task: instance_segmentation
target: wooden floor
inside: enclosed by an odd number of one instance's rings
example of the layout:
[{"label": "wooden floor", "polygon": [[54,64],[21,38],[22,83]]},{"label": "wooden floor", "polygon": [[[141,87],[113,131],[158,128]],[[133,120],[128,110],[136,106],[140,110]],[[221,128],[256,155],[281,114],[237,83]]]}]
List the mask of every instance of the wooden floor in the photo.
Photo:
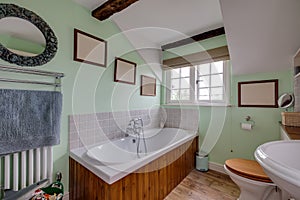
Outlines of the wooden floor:
[{"label": "wooden floor", "polygon": [[238,186],[231,180],[229,176],[223,174],[215,171],[210,170],[207,172],[200,172],[194,169],[164,200],[236,200],[238,197],[240,192]]}]

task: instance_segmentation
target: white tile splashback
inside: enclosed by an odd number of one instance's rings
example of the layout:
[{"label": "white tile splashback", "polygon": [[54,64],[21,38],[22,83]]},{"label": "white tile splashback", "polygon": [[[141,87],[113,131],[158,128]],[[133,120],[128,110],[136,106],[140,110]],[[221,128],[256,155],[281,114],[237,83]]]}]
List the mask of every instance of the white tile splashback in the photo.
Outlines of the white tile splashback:
[{"label": "white tile splashback", "polygon": [[146,110],[138,110],[115,112],[108,112],[88,114],[78,115],[73,115],[69,116],[69,137],[70,149],[73,149],[81,147],[84,145],[90,145],[104,141],[117,138],[124,137],[124,133],[129,122],[133,118],[142,118],[144,123],[144,128],[150,128],[159,127],[160,117],[160,111],[159,107],[154,109]]},{"label": "white tile splashback", "polygon": [[152,109],[138,110],[115,112],[107,112],[88,114],[77,115],[73,115],[69,116],[69,140],[70,150],[82,147],[91,145],[108,140],[124,137],[124,133],[130,120],[134,118],[142,118],[144,123],[144,128],[155,128],[159,127],[161,123],[166,127],[175,128],[179,128],[191,130],[198,130],[199,118],[199,111],[195,109],[167,108],[156,108]]}]

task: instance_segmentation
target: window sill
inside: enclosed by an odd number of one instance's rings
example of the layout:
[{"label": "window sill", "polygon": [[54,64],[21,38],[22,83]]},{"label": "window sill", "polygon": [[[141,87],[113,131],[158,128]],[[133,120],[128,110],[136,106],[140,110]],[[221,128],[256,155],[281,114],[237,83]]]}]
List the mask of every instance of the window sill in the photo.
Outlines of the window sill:
[{"label": "window sill", "polygon": [[232,107],[232,105],[231,104],[223,103],[186,103],[182,102],[184,103],[170,103],[162,104],[162,106],[196,106],[211,107]]}]

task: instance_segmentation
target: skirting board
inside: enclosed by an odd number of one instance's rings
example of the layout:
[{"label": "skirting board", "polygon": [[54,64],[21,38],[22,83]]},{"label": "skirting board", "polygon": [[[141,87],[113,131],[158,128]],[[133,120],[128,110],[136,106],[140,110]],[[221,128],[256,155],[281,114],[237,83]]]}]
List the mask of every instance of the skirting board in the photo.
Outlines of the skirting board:
[{"label": "skirting board", "polygon": [[226,171],[225,173],[224,168],[222,164],[217,163],[213,162],[209,162],[209,169],[216,171],[221,173],[226,174]]}]

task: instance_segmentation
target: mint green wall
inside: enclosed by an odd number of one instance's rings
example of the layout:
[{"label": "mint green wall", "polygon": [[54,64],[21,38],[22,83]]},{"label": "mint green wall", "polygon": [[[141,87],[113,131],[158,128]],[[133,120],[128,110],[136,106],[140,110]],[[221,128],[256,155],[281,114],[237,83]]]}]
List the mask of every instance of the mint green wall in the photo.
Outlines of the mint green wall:
[{"label": "mint green wall", "polygon": [[[248,75],[232,76],[231,97],[232,107],[225,108],[226,114],[225,123],[219,139],[210,153],[210,161],[223,164],[226,159],[238,157],[249,159],[254,159],[253,154],[255,150],[259,145],[269,141],[278,140],[280,137],[279,121],[281,120],[281,113],[284,109],[276,108],[245,108],[237,107],[237,86],[240,81],[262,80],[273,79],[279,79],[279,95],[285,92],[293,92],[292,81],[292,68],[291,70],[269,73],[263,73]],[[200,107],[200,122],[199,126],[200,130],[200,137],[203,139],[208,128],[208,122],[210,119],[211,108],[207,107]],[[240,126],[240,122],[245,122],[244,118],[249,115],[255,121],[255,125],[252,131],[241,130]],[[221,123],[219,121],[212,119],[211,123]],[[222,112],[224,112],[224,108],[213,108],[218,109]]]},{"label": "mint green wall", "polygon": [[[1,3],[13,3],[26,8],[38,14],[48,23],[55,33],[58,39],[58,51],[54,59],[45,65],[34,68],[36,69],[53,71],[66,73],[62,83],[63,101],[63,106],[61,126],[61,144],[54,148],[54,173],[58,170],[62,171],[63,175],[63,182],[67,192],[68,188],[68,116],[72,114],[78,114],[120,110],[145,108],[160,104],[160,86],[157,87],[157,97],[143,97],[139,95],[140,75],[142,74],[154,76],[149,68],[135,51],[125,37],[121,34],[119,29],[112,21],[108,20],[101,22],[92,17],[89,11],[69,0],[29,0],[25,1],[21,0],[2,0]],[[108,41],[108,61],[107,68],[105,68],[73,61],[73,28],[77,28],[86,32],[104,39]],[[113,78],[114,66],[113,61],[116,56],[123,57],[132,61],[138,63],[136,81],[136,85],[119,84],[113,83]],[[38,86],[24,86],[8,84],[3,84],[2,87],[34,89],[43,89],[46,87]],[[0,64],[11,65],[1,59]],[[13,77],[13,75],[1,73],[7,77]]]}]

